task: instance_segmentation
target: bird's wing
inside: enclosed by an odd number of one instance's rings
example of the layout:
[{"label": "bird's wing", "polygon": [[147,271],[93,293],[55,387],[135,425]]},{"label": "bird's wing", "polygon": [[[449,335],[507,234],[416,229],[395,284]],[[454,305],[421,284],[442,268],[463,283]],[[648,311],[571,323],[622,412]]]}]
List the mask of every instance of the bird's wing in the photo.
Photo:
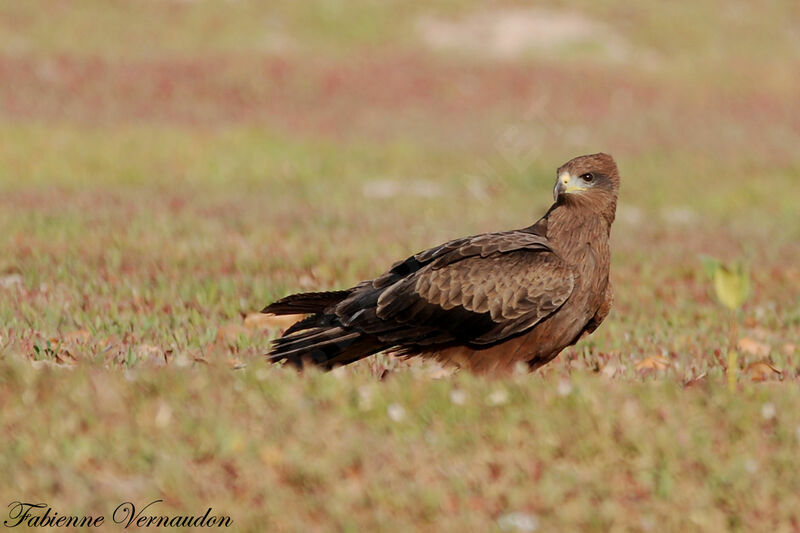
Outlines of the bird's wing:
[{"label": "bird's wing", "polygon": [[563,305],[573,290],[574,282],[573,270],[550,247],[547,238],[521,231],[480,235],[451,242],[415,255],[397,264],[388,272],[374,281],[371,288],[365,287],[340,304],[336,311],[344,324],[375,336],[387,343],[423,345],[452,342],[492,344],[529,329]]}]

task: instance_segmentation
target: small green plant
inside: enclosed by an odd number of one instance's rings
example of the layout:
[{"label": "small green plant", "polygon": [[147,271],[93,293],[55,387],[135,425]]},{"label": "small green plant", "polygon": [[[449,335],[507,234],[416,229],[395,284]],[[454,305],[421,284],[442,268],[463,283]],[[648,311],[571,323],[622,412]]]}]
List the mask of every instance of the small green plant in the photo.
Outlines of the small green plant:
[{"label": "small green plant", "polygon": [[713,284],[716,296],[720,303],[728,309],[730,325],[729,330],[729,345],[726,372],[729,390],[736,390],[738,361],[737,343],[738,335],[738,327],[742,306],[750,294],[751,288],[749,272],[741,263],[726,265],[713,258],[704,258],[704,269],[711,279]]},{"label": "small green plant", "polygon": [[41,361],[41,360],[52,359],[56,358],[57,353],[60,348],[60,342],[57,346],[53,346],[53,344],[49,338],[44,346],[39,345],[38,343],[33,345],[34,354],[34,360]]}]

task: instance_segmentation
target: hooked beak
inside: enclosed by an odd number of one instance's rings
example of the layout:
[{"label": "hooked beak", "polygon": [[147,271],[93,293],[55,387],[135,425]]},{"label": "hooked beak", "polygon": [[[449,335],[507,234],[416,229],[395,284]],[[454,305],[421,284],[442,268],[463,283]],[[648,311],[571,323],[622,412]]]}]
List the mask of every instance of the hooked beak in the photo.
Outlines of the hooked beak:
[{"label": "hooked beak", "polygon": [[565,193],[570,181],[570,174],[565,172],[559,175],[556,182],[553,193],[555,202],[557,201],[560,194]]},{"label": "hooked beak", "polygon": [[575,184],[575,180],[569,173],[565,172],[558,176],[554,189],[554,200],[558,200],[559,195],[567,193],[576,192],[584,190],[585,188]]}]

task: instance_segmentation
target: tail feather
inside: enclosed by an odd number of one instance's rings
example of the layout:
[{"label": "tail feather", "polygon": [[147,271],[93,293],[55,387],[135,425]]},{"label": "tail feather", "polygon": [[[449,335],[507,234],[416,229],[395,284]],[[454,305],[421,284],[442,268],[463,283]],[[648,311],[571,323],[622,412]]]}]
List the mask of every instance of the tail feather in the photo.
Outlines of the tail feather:
[{"label": "tail feather", "polygon": [[331,314],[326,315],[322,313],[316,313],[318,314],[313,314],[297,322],[288,328],[283,334],[284,338],[301,331],[311,329],[317,327],[334,327],[338,322],[338,316]]},{"label": "tail feather", "polygon": [[[288,346],[284,345],[277,347],[277,352],[274,357],[278,357],[282,359],[290,359],[296,357],[301,357],[320,350],[325,351],[328,356],[332,354],[328,352],[338,351],[349,346],[355,340],[362,336],[357,332],[347,333],[340,331],[318,333],[311,336],[308,340],[300,339],[296,342]],[[313,357],[316,363],[317,357]],[[323,350],[327,348],[331,348],[328,350]],[[327,362],[327,358],[323,362]]]},{"label": "tail feather", "polygon": [[[340,324],[333,324],[322,326],[315,326],[311,323],[309,327],[299,329],[275,340],[268,355],[269,359],[274,362],[284,360],[298,368],[303,368],[305,363],[311,363],[326,370],[355,361],[377,352],[384,348],[382,344],[378,339],[360,332],[347,329]],[[334,322],[336,317],[324,316],[318,318],[315,314],[315,321]]]},{"label": "tail feather", "polygon": [[302,293],[287,296],[269,305],[262,310],[262,313],[271,313],[279,315],[284,314],[301,314],[318,313],[323,311],[329,307],[338,303],[348,297],[352,292],[348,290],[337,291]]},{"label": "tail feather", "polygon": [[331,312],[331,308],[351,296],[353,288],[349,290],[294,294],[281,299],[267,306],[262,312],[277,314],[308,314],[309,316],[293,325],[279,338],[273,341],[268,357],[273,362],[285,360],[297,368],[302,368],[305,363],[310,363],[327,370],[362,359],[385,348],[385,344],[369,334],[352,329],[345,325],[335,313]]},{"label": "tail feather", "polygon": [[348,333],[337,327],[334,328],[312,328],[290,335],[285,335],[279,338],[274,341],[274,348],[280,348],[283,352],[288,352],[313,346],[323,345],[335,341]]}]

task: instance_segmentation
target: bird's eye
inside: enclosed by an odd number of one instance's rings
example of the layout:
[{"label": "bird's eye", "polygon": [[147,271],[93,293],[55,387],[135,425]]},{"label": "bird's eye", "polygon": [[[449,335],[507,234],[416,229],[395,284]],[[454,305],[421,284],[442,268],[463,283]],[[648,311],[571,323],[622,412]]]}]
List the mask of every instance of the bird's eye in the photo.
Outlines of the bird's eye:
[{"label": "bird's eye", "polygon": [[594,175],[591,173],[587,173],[580,176],[581,179],[586,182],[592,182],[594,179]]}]

